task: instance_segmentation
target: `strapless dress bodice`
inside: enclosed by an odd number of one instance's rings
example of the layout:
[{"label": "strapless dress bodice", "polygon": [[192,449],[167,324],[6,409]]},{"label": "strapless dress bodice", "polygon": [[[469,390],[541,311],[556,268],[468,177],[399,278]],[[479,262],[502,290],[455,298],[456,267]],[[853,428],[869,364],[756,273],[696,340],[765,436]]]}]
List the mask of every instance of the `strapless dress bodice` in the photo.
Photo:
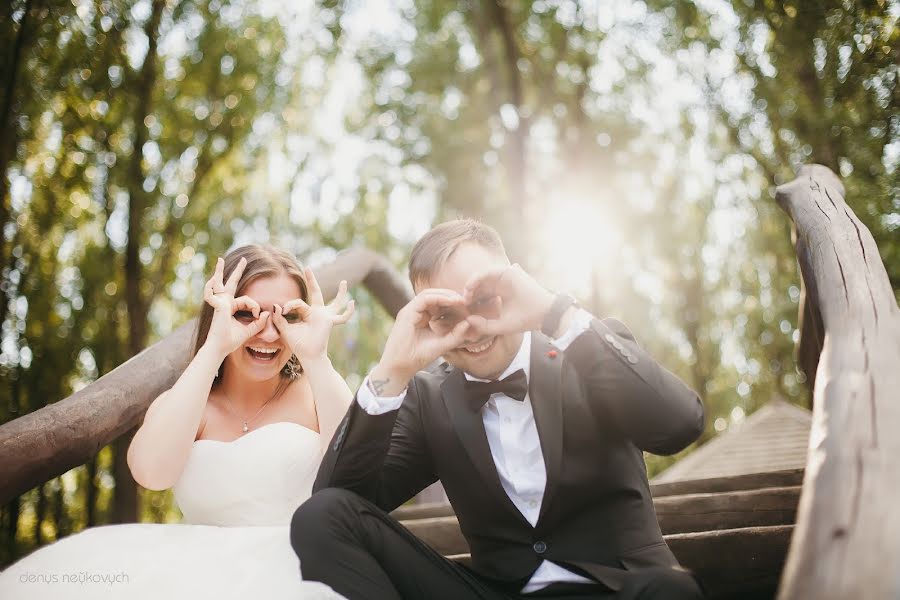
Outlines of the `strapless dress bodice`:
[{"label": "strapless dress bodice", "polygon": [[186,523],[223,526],[255,526],[288,525],[297,507],[310,497],[322,454],[319,433],[296,423],[280,422],[262,426],[231,442],[196,440],[182,474],[173,491]]}]

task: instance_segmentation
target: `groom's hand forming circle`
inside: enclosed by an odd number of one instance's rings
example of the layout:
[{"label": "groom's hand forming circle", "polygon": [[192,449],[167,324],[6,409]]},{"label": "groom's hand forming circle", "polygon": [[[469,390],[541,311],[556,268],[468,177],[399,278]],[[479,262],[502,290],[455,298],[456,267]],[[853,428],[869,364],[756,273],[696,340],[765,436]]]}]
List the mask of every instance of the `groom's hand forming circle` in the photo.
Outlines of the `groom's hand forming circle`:
[{"label": "groom's hand forming circle", "polygon": [[403,379],[403,385],[418,372],[449,350],[462,344],[469,328],[468,320],[463,319],[447,330],[443,330],[430,326],[434,314],[441,311],[454,310],[464,310],[465,304],[462,296],[451,290],[430,288],[421,291],[405,306],[399,311],[383,352],[378,371],[388,375],[393,379]]},{"label": "groom's hand forming circle", "polygon": [[500,308],[492,315],[489,311],[471,312],[466,319],[472,331],[480,335],[502,335],[540,329],[544,318],[554,301],[554,295],[535,280],[516,263],[505,267],[496,268],[473,275],[467,283],[464,292],[464,299],[467,306],[475,306],[495,299]]}]

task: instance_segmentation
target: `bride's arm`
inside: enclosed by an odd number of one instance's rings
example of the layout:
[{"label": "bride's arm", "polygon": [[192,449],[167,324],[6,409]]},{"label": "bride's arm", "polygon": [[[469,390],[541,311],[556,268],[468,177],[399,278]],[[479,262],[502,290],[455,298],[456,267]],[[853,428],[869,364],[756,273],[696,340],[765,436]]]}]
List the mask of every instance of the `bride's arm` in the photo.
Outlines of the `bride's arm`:
[{"label": "bride's arm", "polygon": [[155,399],[147,411],[143,423],[135,435],[128,449],[127,461],[135,481],[147,489],[160,490],[171,488],[181,475],[199,428],[213,381],[223,358],[204,344],[174,385]]},{"label": "bride's arm", "polygon": [[338,425],[348,409],[354,396],[342,376],[335,369],[326,355],[313,359],[306,358],[303,362],[304,370],[309,382],[314,400],[323,452],[330,442]]},{"label": "bride's arm", "polygon": [[[200,426],[213,381],[225,357],[264,327],[271,314],[267,311],[261,312],[258,303],[245,296],[235,298],[234,294],[247,261],[242,257],[227,280],[223,282],[224,260],[219,258],[213,275],[204,287],[204,301],[214,309],[209,331],[203,344],[172,388],[160,395],[150,406],[141,425],[128,449],[127,462],[134,478],[143,487],[154,490],[168,489],[173,486],[181,475]],[[251,311],[255,318],[249,323],[238,322],[233,316],[237,310]]]},{"label": "bride's arm", "polygon": [[[347,410],[353,397],[352,393],[342,377],[333,367],[327,353],[327,347],[331,331],[334,325],[346,323],[354,312],[355,304],[348,294],[346,281],[340,281],[337,296],[325,306],[321,289],[312,270],[307,266],[304,271],[309,293],[309,302],[299,299],[291,300],[283,306],[274,305],[273,322],[299,360],[310,385],[316,409],[323,453],[335,431],[339,422]],[[295,312],[301,320],[285,318]]]}]

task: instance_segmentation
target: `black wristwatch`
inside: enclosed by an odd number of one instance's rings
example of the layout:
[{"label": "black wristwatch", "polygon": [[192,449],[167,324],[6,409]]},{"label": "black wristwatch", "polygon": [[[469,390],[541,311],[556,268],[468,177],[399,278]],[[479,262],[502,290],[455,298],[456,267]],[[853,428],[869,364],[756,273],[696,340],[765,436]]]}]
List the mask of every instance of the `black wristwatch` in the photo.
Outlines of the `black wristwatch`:
[{"label": "black wristwatch", "polygon": [[565,294],[558,294],[544,318],[541,329],[541,332],[552,338],[559,327],[562,317],[569,307],[576,304],[576,300],[571,295]]}]

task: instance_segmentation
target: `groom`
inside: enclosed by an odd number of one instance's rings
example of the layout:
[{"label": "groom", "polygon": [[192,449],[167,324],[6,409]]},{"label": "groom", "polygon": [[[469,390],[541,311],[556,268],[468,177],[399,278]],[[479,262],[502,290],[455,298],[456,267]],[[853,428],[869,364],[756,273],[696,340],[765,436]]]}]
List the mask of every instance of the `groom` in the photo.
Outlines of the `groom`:
[{"label": "groom", "polygon": [[[642,453],[675,454],[698,437],[703,427],[703,407],[696,393],[654,361],[619,320],[595,318],[564,295],[554,296],[507,258],[502,242],[494,229],[472,220],[456,220],[437,225],[416,244],[410,257],[410,278],[418,295],[398,313],[380,361],[364,382],[329,447],[319,471],[314,494],[294,515],[290,534],[305,579],[322,581],[350,599],[663,598],[702,598],[697,582],[682,570],[663,539],[653,507]],[[386,514],[438,479],[442,482],[471,550],[471,569],[444,558]],[[445,362],[423,371],[441,356]]]}]

